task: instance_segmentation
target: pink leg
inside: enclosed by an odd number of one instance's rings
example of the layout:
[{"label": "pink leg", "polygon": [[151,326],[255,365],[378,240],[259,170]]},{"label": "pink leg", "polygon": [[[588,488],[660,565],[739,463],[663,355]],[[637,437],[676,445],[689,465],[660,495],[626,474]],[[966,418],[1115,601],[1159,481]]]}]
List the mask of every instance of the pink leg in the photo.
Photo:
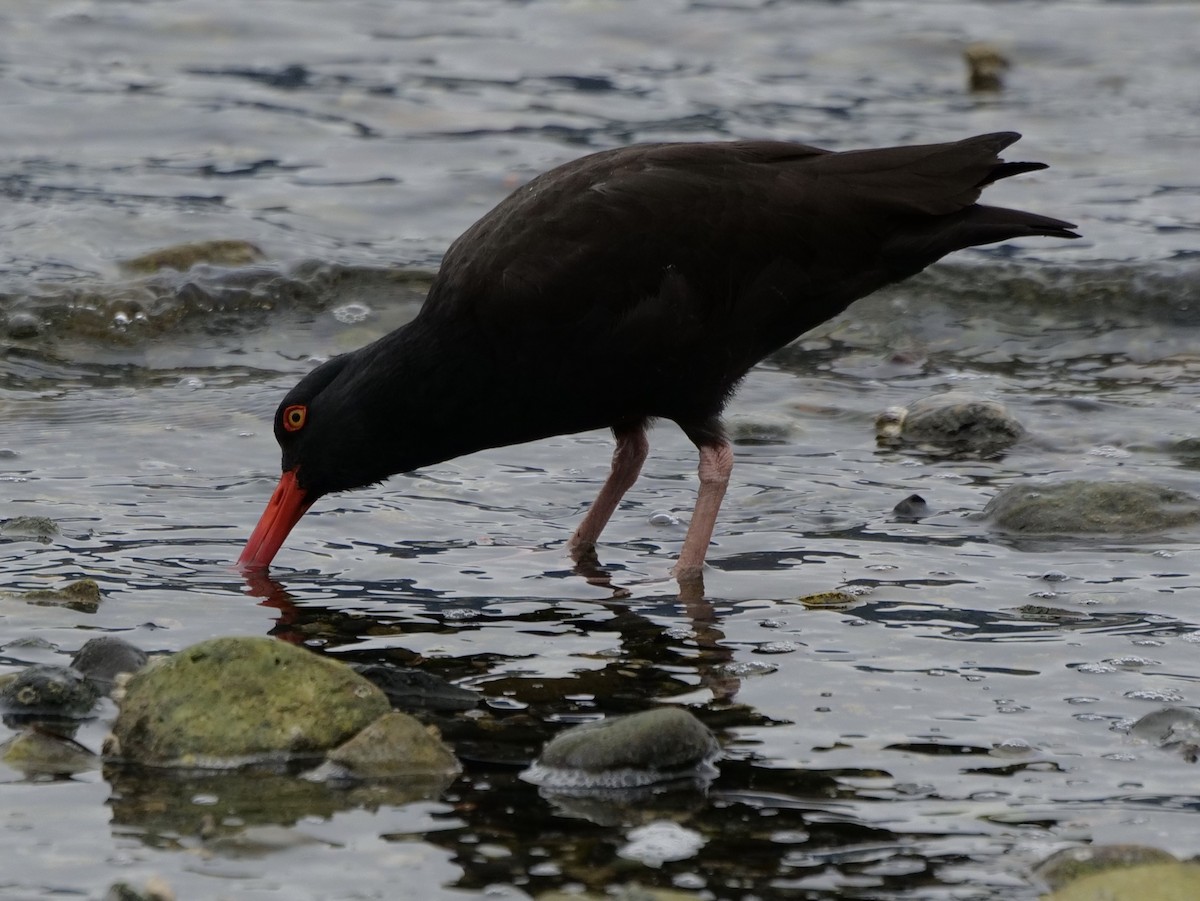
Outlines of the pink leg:
[{"label": "pink leg", "polygon": [[645,422],[639,421],[634,424],[613,428],[616,444],[613,456],[611,471],[594,502],[567,545],[573,555],[578,556],[594,549],[602,531],[624,495],[637,479],[648,453],[649,446]]},{"label": "pink leg", "polygon": [[692,518],[678,561],[673,572],[680,583],[701,581],[705,557],[715,526],[716,518],[727,488],[733,465],[733,453],[731,444],[722,434],[705,437],[696,443],[699,449],[699,461],[698,472],[700,485]]}]

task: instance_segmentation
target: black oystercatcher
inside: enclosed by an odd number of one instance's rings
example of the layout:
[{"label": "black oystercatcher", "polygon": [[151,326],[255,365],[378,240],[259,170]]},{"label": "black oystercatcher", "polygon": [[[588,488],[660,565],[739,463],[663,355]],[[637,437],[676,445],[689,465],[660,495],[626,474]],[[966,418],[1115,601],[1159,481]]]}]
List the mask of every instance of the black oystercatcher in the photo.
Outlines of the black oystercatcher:
[{"label": "black oystercatcher", "polygon": [[479,450],[605,427],[617,438],[611,473],[569,543],[576,556],[588,554],[647,456],[647,425],[658,417],[676,422],[699,449],[699,494],[674,574],[682,582],[698,581],[732,466],[732,447],[723,432],[720,412],[752,365],[876,289],[915,274],[953,250],[1025,236],[1077,237],[1072,224],[1030,213],[975,204],[984,187],[1002,178],[1046,167],[1041,163],[1001,161],[997,154],[1020,137],[1016,133],[996,133],[951,143],[841,152],[782,142],[648,144],[599,152],[550,170],[517,190],[463,234],[449,249],[421,311],[411,322],[365,347],[321,363],[285,396],[273,424],[282,452],[282,478],[238,562],[245,569],[267,567],[302,514],[322,495],[358,487]]}]

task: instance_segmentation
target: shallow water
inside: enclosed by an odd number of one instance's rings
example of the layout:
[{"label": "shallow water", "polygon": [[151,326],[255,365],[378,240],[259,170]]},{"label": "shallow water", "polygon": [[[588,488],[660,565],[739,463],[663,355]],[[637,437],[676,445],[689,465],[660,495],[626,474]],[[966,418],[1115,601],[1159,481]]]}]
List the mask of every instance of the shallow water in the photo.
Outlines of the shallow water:
[{"label": "shallow water", "polygon": [[[673,886],[720,898],[1034,898],[1028,865],[1069,843],[1123,841],[1200,854],[1194,765],[1127,736],[1131,721],[1164,705],[1196,706],[1200,628],[1196,530],[1133,538],[1014,542],[975,518],[999,487],[1058,474],[1147,478],[1197,493],[1195,461],[1171,446],[1195,435],[1200,347],[1196,5],[1188,3],[581,3],[151,2],[8,3],[0,13],[0,97],[5,113],[0,241],[0,518],[50,516],[62,533],[47,543],[0,535],[0,590],[21,590],[92,577],[105,593],[96,614],[0,598],[0,671],[67,659],[93,633],[119,633],[149,651],[171,651],[216,634],[272,634],[351,659],[416,663],[485,693],[484,716],[440,722],[468,770],[439,798],[307,795],[283,778],[250,790],[221,780],[173,783],[98,772],[46,784],[0,769],[0,897],[100,896],[112,881],[161,874],[183,898],[524,898],[560,887]],[[638,140],[788,137],[839,148],[948,138],[1003,128],[1026,133],[1011,153],[1054,166],[994,187],[988,199],[1078,221],[1086,239],[976,250],[854,308],[754,370],[728,412],[741,443],[706,578],[707,602],[681,606],[667,577],[694,495],[694,449],[671,425],[655,429],[645,474],[607,530],[600,555],[622,597],[575,576],[562,546],[606,473],[611,439],[597,432],[486,452],[320,503],[296,530],[267,583],[248,584],[230,567],[278,476],[269,418],[282,393],[319,358],[358,346],[413,316],[441,252],[459,231],[531,174],[592,149]],[[683,703],[719,732],[727,755],[707,796],[665,796],[630,809],[564,805],[515,778],[540,742],[570,721]],[[953,387],[1005,401],[1031,436],[999,461],[940,459],[876,447],[872,420],[882,409]],[[265,251],[262,264],[134,277],[118,262],[165,245],[213,238],[250,240]],[[1015,63],[1001,96],[968,96],[960,49],[974,39],[995,40]],[[809,610],[795,598],[842,586],[860,595],[849,609]],[[918,492],[934,511],[918,523],[898,521],[891,508]],[[674,821],[663,861],[638,828]],[[103,718],[78,736],[98,749]]]}]

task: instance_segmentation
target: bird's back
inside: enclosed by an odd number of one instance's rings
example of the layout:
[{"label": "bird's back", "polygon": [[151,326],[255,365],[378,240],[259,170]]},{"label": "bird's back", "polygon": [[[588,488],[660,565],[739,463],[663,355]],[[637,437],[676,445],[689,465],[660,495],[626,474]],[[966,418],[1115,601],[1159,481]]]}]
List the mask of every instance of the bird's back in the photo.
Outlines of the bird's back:
[{"label": "bird's back", "polygon": [[590,404],[586,429],[631,416],[662,416],[682,422],[715,416],[738,381],[755,362],[879,287],[913,274],[955,249],[1027,235],[1075,236],[1067,223],[1032,214],[976,205],[982,188],[1000,178],[1043,167],[1035,163],[1003,163],[996,155],[1019,136],[1005,132],[952,143],[836,153],[783,141],[642,145],[597,153],[548,171],[517,190],[452,244],[421,316],[432,322],[454,322],[491,362],[532,357],[519,377],[527,383],[543,377],[581,391],[603,391],[603,402]]}]

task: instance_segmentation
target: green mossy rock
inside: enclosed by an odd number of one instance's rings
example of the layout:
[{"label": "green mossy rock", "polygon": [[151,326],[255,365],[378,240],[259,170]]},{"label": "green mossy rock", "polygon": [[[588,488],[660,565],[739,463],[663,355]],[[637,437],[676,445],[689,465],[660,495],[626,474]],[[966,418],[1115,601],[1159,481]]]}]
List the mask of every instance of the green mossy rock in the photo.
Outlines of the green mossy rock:
[{"label": "green mossy rock", "polygon": [[127,272],[137,274],[150,273],[163,269],[185,271],[200,263],[230,267],[243,266],[262,260],[264,255],[258,247],[248,242],[234,239],[217,239],[180,244],[152,251],[137,257],[121,261],[120,267]]},{"label": "green mossy rock", "polygon": [[413,717],[398,711],[393,711],[372,723],[344,744],[329,753],[327,760],[344,768],[351,775],[365,780],[418,775],[454,775],[461,771],[460,764],[448,747],[442,743],[435,730],[426,727]]},{"label": "green mossy rock", "polygon": [[986,506],[984,514],[997,529],[1015,534],[1047,536],[1081,534],[1140,534],[1200,523],[1200,500],[1185,492],[1143,481],[1095,482],[1079,480],[1069,480],[1056,483],[1018,484],[1001,491]]},{"label": "green mossy rock", "polygon": [[1045,897],[1045,901],[1194,901],[1200,897],[1200,864],[1173,862],[1146,865],[1094,873],[1069,884]]},{"label": "green mossy rock", "polygon": [[128,681],[106,752],[111,756],[145,764],[197,767],[227,767],[241,763],[320,755],[344,742],[390,710],[385,694],[346,665],[274,639],[258,637],[225,637],[201,642],[142,669]]},{"label": "green mossy rock", "polygon": [[0,745],[0,761],[29,777],[46,776],[56,777],[69,776],[99,768],[100,760],[93,752],[71,739],[49,732],[33,730],[18,734]]},{"label": "green mossy rock", "polygon": [[1099,873],[1106,873],[1117,870],[1176,863],[1177,859],[1166,851],[1150,846],[1131,844],[1108,844],[1066,848],[1058,851],[1039,864],[1035,871],[1036,875],[1052,889],[1057,889]]}]

